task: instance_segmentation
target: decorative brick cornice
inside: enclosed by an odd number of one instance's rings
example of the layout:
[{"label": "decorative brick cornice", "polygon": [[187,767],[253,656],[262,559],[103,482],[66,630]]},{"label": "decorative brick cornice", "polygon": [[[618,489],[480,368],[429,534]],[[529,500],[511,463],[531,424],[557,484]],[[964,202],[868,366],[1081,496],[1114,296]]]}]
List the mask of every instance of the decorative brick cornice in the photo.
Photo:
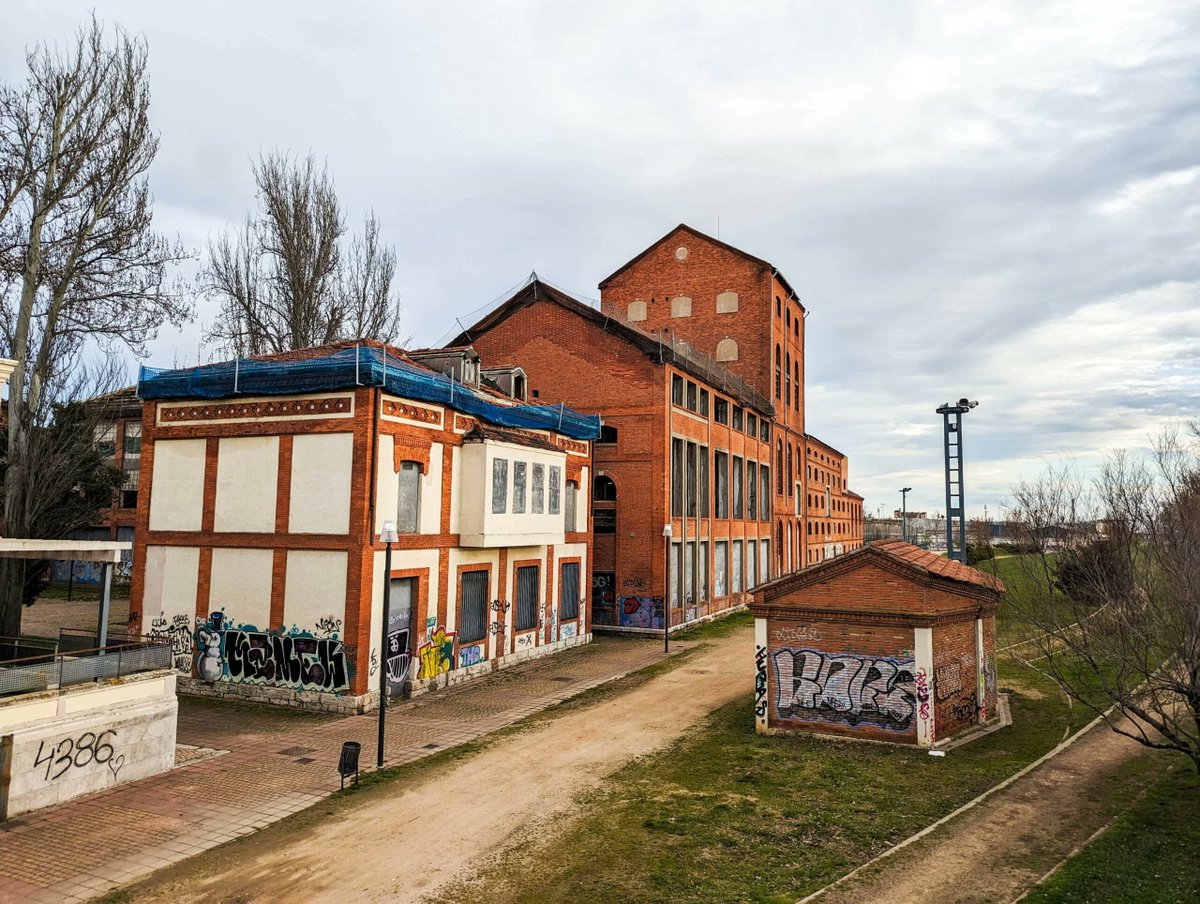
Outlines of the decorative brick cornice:
[{"label": "decorative brick cornice", "polygon": [[386,398],[383,402],[383,414],[387,416],[436,425],[440,425],[442,420],[442,410],[419,406],[408,402],[388,400]]},{"label": "decorative brick cornice", "polygon": [[239,419],[257,419],[288,418],[300,416],[350,414],[352,408],[352,398],[344,396],[331,398],[262,400],[250,402],[217,402],[208,404],[179,406],[160,406],[159,410],[162,423],[182,423]]}]

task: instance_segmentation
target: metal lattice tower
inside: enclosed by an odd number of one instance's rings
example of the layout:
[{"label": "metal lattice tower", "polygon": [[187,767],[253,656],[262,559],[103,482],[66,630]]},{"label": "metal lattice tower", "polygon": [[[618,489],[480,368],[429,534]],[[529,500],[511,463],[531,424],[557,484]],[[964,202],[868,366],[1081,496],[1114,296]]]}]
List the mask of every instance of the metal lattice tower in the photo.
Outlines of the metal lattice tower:
[{"label": "metal lattice tower", "polygon": [[947,403],[937,409],[937,413],[942,414],[944,421],[944,446],[946,501],[946,530],[947,558],[966,563],[966,524],[963,475],[962,437],[962,416],[979,403],[962,398],[957,404]]}]

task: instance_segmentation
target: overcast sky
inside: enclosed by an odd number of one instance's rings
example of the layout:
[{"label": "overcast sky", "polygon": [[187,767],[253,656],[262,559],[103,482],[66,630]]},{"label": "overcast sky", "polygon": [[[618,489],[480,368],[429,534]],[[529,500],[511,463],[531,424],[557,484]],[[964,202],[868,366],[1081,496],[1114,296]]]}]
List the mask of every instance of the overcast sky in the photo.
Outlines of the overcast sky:
[{"label": "overcast sky", "polygon": [[[581,296],[598,297],[597,281],[681,221],[715,233],[782,269],[807,305],[808,430],[850,455],[851,481],[871,512],[899,507],[899,486],[912,486],[910,509],[944,509],[939,403],[965,395],[980,401],[964,429],[968,508],[996,514],[1014,481],[1063,456],[1090,466],[1110,447],[1142,448],[1163,423],[1200,413],[1200,7],[1193,2],[973,3],[545,3],[83,2],[6,0],[0,10],[0,80],[20,80],[27,44],[66,40],[91,10],[147,38],[160,153],[151,172],[158,226],[197,249],[219,228],[243,217],[254,201],[250,161],[275,146],[326,159],[352,221],[373,206],[396,253],[407,328],[419,345],[438,343],[463,318],[523,280],[530,270]],[[158,337],[149,364],[193,363],[198,351],[199,326]]]}]

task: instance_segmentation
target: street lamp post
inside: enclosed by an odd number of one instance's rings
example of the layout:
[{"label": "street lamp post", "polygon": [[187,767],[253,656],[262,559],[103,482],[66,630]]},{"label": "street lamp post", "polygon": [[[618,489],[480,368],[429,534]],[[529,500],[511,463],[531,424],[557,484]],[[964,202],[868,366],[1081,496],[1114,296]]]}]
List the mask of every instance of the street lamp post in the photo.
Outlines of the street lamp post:
[{"label": "street lamp post", "polygon": [[[935,410],[944,418],[944,445],[946,496],[946,530],[947,558],[966,564],[966,527],[963,482],[962,431],[962,416],[978,405],[978,401],[971,401],[964,397],[956,403],[946,403]],[[954,547],[955,527],[957,520],[958,548]]]},{"label": "street lamp post", "polygon": [[906,506],[906,495],[913,489],[910,487],[905,487],[900,490],[902,497],[902,538],[904,542],[908,542],[908,540]]},{"label": "street lamp post", "polygon": [[385,560],[382,613],[380,660],[378,731],[377,756],[377,768],[382,770],[384,759],[385,716],[387,693],[387,674],[388,628],[390,600],[392,545],[398,538],[395,521],[384,521],[379,539],[385,544]]},{"label": "street lamp post", "polygon": [[673,532],[672,525],[669,521],[664,525],[663,530],[664,543],[666,548],[666,569],[664,581],[663,609],[662,613],[664,636],[664,654],[669,653],[669,626],[670,618],[669,614],[671,601],[670,584],[670,573],[672,561],[672,545],[671,540]]}]

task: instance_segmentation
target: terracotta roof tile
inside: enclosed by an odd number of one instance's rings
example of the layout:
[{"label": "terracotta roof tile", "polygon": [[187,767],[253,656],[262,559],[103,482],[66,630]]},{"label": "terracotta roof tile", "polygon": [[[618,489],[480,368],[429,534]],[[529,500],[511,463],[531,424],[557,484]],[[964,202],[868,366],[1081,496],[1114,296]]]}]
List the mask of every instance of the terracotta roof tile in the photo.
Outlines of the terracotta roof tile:
[{"label": "terracotta roof tile", "polygon": [[889,556],[933,575],[1002,592],[1006,589],[999,578],[978,569],[944,557],[896,539],[873,542],[870,547]]}]

